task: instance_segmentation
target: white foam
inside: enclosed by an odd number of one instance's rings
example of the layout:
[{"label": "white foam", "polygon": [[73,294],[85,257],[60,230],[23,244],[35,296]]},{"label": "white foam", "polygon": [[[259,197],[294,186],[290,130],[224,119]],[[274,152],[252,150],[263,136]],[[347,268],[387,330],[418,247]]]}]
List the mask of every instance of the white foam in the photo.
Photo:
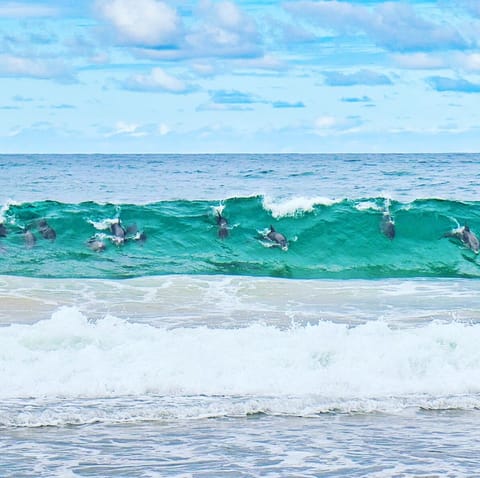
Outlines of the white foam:
[{"label": "white foam", "polygon": [[431,397],[476,394],[480,392],[480,325],[432,322],[422,327],[395,329],[380,321],[368,323],[352,328],[346,325],[328,322],[282,329],[267,325],[252,325],[241,328],[219,328],[197,327],[169,329],[131,322],[110,316],[97,321],[90,321],[74,307],[64,307],[54,313],[50,319],[28,325],[16,324],[0,329],[0,395],[3,399],[21,397],[95,397],[155,394],[164,395],[196,395],[303,396],[318,395],[333,400],[377,400],[395,396],[426,395]]},{"label": "white foam", "polygon": [[6,214],[11,206],[18,206],[22,204],[12,199],[7,199],[4,204],[0,207],[0,224],[4,223],[6,219]]},{"label": "white foam", "polygon": [[312,212],[317,205],[330,206],[338,202],[342,202],[339,200],[334,200],[324,197],[314,197],[310,198],[302,197],[295,197],[288,199],[273,199],[267,196],[263,197],[263,209],[271,211],[273,217],[278,218],[288,216],[293,216],[300,213]]},{"label": "white foam", "polygon": [[384,209],[374,202],[374,201],[369,200],[367,201],[362,201],[356,204],[355,203],[355,208],[359,211],[372,210],[376,211],[380,211]]},{"label": "white foam", "polygon": [[95,220],[88,219],[87,222],[92,225],[95,229],[100,230],[109,230],[112,225],[115,224],[119,223],[119,221],[118,217],[116,218],[108,218],[100,220],[95,221]]},{"label": "white foam", "polygon": [[213,215],[216,216],[222,215],[223,211],[225,207],[225,204],[220,204],[217,206],[211,206]]}]

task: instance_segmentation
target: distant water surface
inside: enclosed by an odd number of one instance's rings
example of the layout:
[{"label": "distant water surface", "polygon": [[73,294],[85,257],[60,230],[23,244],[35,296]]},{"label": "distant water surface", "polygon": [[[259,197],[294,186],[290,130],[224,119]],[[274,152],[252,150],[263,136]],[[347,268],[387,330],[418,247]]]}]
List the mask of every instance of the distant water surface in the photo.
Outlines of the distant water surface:
[{"label": "distant water surface", "polygon": [[339,155],[323,154],[203,154],[199,155],[0,155],[0,164],[4,172],[0,178],[0,190],[3,198],[21,201],[39,201],[48,199],[72,203],[91,201],[141,204],[166,200],[215,200],[261,194],[274,198],[293,197],[363,198],[389,196],[403,202],[421,198],[437,198],[474,201],[478,200],[478,190],[480,186],[479,154],[346,154]]}]

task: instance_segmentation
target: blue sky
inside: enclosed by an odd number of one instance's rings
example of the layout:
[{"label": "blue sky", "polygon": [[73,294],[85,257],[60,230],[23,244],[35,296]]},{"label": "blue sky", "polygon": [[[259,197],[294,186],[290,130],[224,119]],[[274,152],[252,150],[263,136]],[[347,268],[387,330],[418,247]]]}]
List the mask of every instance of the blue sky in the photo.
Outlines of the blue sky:
[{"label": "blue sky", "polygon": [[0,153],[153,152],[480,152],[480,1],[364,1],[178,0],[37,0],[0,3]]}]

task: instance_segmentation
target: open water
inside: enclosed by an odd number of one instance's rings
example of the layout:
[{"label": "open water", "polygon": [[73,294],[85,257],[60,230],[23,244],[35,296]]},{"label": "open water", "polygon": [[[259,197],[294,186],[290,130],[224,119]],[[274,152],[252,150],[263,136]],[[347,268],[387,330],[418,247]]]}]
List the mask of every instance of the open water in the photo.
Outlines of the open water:
[{"label": "open water", "polygon": [[[264,477],[409,477],[480,476],[480,257],[459,235],[465,225],[480,236],[480,156],[471,154],[397,155],[6,155],[0,156],[0,280],[0,476],[5,477]],[[278,245],[267,237],[271,226],[286,236],[287,244]],[[395,226],[394,238],[385,233],[385,218]],[[123,225],[125,238],[111,231],[114,224]],[[224,230],[216,223],[220,213],[228,222]],[[49,239],[44,221],[55,233]]]}]

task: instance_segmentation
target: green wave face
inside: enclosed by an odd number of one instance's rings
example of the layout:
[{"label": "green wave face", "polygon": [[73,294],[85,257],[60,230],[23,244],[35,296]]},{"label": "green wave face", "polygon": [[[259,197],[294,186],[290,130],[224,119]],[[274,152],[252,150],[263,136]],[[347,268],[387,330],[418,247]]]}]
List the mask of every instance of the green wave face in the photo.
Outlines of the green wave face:
[{"label": "green wave face", "polygon": [[[228,221],[227,237],[219,237],[215,204],[205,201],[172,201],[143,205],[118,205],[93,203],[67,204],[50,201],[12,205],[4,208],[3,221],[8,234],[0,239],[0,274],[40,277],[75,277],[120,278],[168,274],[216,274],[289,277],[294,278],[358,278],[369,279],[395,277],[480,277],[480,259],[458,239],[444,237],[444,233],[468,223],[472,231],[480,231],[480,202],[465,203],[437,200],[418,200],[408,204],[391,202],[390,211],[395,223],[395,238],[390,240],[381,232],[384,198],[346,200],[328,205],[318,204],[312,207],[279,213],[279,209],[266,207],[263,197],[230,198],[222,202],[223,215]],[[145,241],[134,239],[134,233],[122,244],[115,244],[108,225],[119,217],[125,227],[134,223],[146,237]],[[278,247],[265,237],[270,225],[288,238],[288,250]],[[42,238],[39,222],[43,217],[56,232],[56,240]],[[103,252],[95,252],[87,244],[90,237],[96,237],[106,245]],[[25,229],[35,235],[36,241],[32,248],[25,244]]]}]

